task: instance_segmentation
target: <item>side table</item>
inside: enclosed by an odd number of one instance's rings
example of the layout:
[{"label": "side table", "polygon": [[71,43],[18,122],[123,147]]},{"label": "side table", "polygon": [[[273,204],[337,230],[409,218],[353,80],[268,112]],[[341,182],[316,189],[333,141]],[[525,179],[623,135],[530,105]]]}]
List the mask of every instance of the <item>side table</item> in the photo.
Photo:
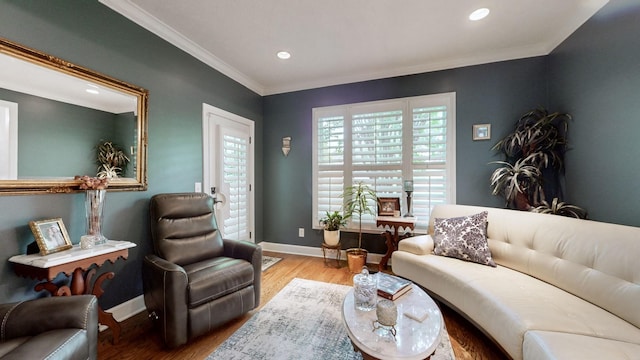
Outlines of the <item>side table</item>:
[{"label": "side table", "polygon": [[379,264],[379,272],[387,268],[387,264],[393,252],[397,250],[399,239],[399,229],[402,228],[414,230],[417,221],[417,217],[401,217],[381,216],[376,217],[376,226],[385,228],[383,227],[387,226],[395,231],[392,235],[390,231],[386,231],[382,234],[386,239],[387,251]]},{"label": "side table", "polygon": [[341,252],[341,243],[339,242],[335,245],[329,245],[324,242],[321,244],[323,255],[325,266],[329,265],[328,264],[327,261],[326,252],[328,251],[335,250],[336,252],[336,268],[340,268]]},{"label": "side table", "polygon": [[[102,283],[107,279],[111,279],[115,276],[114,272],[107,272],[99,275],[90,288],[91,279],[97,274],[97,269],[107,261],[114,263],[119,258],[128,259],[128,249],[136,246],[133,242],[108,240],[106,244],[96,246],[90,249],[81,249],[79,245],[75,245],[72,249],[43,256],[38,254],[12,256],[9,260],[14,266],[14,270],[17,275],[45,281],[35,285],[35,291],[47,290],[52,296],[67,296],[83,294],[92,294],[99,298],[104,294]],[[118,344],[120,333],[120,326],[111,313],[105,312],[99,305],[99,323],[107,326],[113,330],[113,344]],[[60,272],[70,277],[70,286],[65,285],[59,286],[52,282]]]}]

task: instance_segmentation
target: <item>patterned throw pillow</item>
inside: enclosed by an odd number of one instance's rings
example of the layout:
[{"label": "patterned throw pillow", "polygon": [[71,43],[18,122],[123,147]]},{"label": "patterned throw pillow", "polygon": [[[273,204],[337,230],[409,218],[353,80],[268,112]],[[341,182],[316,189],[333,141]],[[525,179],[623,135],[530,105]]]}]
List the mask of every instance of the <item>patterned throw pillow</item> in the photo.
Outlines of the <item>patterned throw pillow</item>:
[{"label": "patterned throw pillow", "polygon": [[450,218],[435,218],[435,223],[433,240],[435,245],[434,254],[451,257],[474,262],[495,267],[496,265],[492,258],[487,239],[487,217],[488,213],[485,211],[477,214],[469,216]]}]

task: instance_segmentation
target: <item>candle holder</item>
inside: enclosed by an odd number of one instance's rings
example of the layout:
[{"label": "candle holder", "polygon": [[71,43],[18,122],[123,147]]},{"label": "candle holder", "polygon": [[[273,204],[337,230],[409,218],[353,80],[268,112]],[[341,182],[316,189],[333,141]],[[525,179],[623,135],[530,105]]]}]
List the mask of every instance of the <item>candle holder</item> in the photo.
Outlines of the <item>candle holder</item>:
[{"label": "candle holder", "polygon": [[404,183],[404,190],[407,194],[407,213],[403,216],[406,217],[412,217],[414,216],[411,211],[411,207],[413,188],[413,180],[405,180]]}]

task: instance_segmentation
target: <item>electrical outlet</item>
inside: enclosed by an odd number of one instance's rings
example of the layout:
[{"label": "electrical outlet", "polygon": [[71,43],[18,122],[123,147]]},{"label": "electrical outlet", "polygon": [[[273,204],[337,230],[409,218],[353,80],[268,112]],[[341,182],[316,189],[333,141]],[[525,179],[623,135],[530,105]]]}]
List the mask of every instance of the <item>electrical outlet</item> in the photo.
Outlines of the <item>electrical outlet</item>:
[{"label": "electrical outlet", "polygon": [[304,237],[304,228],[299,228],[298,231],[298,236],[300,237]]},{"label": "electrical outlet", "polygon": [[194,189],[196,193],[202,192],[202,183],[200,182],[195,182],[195,189]]}]

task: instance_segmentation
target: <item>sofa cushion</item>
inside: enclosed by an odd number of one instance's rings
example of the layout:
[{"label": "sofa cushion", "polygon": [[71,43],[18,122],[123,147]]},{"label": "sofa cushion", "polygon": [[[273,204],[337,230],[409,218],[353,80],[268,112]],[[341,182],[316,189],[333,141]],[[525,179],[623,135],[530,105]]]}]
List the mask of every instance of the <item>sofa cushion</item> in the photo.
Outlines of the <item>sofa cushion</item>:
[{"label": "sofa cushion", "polygon": [[432,237],[429,235],[421,235],[419,236],[415,236],[403,239],[398,244],[398,250],[410,252],[417,255],[421,255],[432,254],[434,247],[434,243]]},{"label": "sofa cushion", "polygon": [[239,259],[224,257],[220,257],[185,266],[184,269],[188,277],[188,303],[190,308],[193,308],[244,288],[253,284],[254,276],[253,268],[252,264],[247,261]]},{"label": "sofa cushion", "polygon": [[565,359],[597,360],[606,359],[640,359],[640,344],[636,344],[632,343],[582,335],[558,332],[542,331],[528,331],[525,335],[523,347],[523,357],[528,360]]},{"label": "sofa cushion", "polygon": [[[22,360],[31,359],[54,359],[85,360],[91,358],[87,339],[88,334],[86,330],[74,328],[67,328],[48,331],[29,337],[18,338],[17,341],[23,341],[20,346],[16,346],[15,342],[11,341],[6,345],[13,348],[2,355],[2,359],[18,359]],[[3,347],[6,343],[1,343]]]},{"label": "sofa cushion", "polygon": [[477,214],[467,216],[448,218],[436,218],[433,238],[435,245],[434,254],[451,257],[459,259],[478,263],[495,267],[496,265],[492,258],[487,239],[487,212],[484,211]]}]

